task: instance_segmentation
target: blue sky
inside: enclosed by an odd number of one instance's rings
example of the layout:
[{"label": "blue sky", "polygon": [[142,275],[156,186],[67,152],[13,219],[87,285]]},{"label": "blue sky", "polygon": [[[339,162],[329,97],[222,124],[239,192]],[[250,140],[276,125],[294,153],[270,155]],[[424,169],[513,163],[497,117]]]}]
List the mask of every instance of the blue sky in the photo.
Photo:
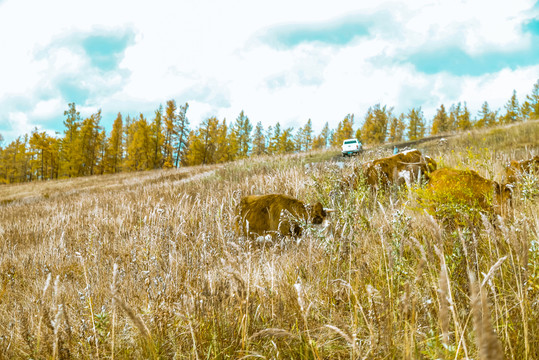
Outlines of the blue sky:
[{"label": "blue sky", "polygon": [[102,123],[109,132],[116,114],[136,116],[141,112],[151,120],[156,109],[170,99],[191,105],[187,114],[193,128],[209,115],[233,121],[243,109],[253,123],[260,121],[267,127],[279,121],[283,126],[301,127],[310,117],[316,132],[327,122],[333,127],[349,113],[355,114],[356,126],[360,125],[369,107],[377,103],[391,107],[398,113],[420,106],[429,121],[440,104],[466,102],[474,115],[485,100],[494,109],[502,108],[515,89],[521,103],[539,78],[539,2],[525,0],[507,1],[466,0],[456,1],[383,1],[372,2],[335,0],[331,2],[289,1],[254,2],[245,0],[224,1],[210,0],[173,2],[161,0],[152,2],[104,1],[83,2],[62,0],[39,1],[0,0],[0,120],[0,131],[6,143],[36,128],[51,133],[63,130],[64,110],[73,101],[84,118],[102,108]]}]

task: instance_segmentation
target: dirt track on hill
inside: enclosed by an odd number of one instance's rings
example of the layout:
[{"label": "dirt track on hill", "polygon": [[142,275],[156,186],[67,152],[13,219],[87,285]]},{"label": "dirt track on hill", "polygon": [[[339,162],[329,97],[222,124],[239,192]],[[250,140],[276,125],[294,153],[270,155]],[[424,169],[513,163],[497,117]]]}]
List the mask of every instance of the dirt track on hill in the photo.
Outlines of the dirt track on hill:
[{"label": "dirt track on hill", "polygon": [[[449,138],[455,136],[455,134],[448,134],[446,135],[439,135],[431,136],[416,140],[408,141],[397,143],[383,144],[365,148],[361,154],[364,154],[370,152],[384,150],[392,150],[395,145],[401,150],[405,148],[431,141],[439,140],[443,138]],[[346,159],[351,159],[355,156],[349,157],[345,157],[340,153],[334,156],[331,160],[334,161],[343,161]]]}]

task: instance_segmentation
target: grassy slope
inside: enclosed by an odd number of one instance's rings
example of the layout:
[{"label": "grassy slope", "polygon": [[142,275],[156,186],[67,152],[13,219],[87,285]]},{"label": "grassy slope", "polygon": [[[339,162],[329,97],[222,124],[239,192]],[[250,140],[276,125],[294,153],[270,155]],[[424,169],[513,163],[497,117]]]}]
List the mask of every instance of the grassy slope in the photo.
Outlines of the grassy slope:
[{"label": "grassy slope", "polygon": [[[479,229],[446,230],[418,208],[416,193],[403,190],[376,194],[376,199],[364,186],[352,191],[343,182],[359,162],[385,154],[391,150],[371,150],[341,165],[328,160],[335,152],[240,161],[222,166],[119,175],[0,187],[0,357],[7,358],[172,358],[237,358],[255,356],[270,358],[478,358],[478,353],[501,348],[507,359],[539,358],[539,244],[538,198],[526,195],[539,185],[537,179],[517,189],[512,216]],[[296,242],[284,240],[270,246],[246,241],[234,233],[234,207],[241,195],[280,192],[310,201],[318,200],[338,210],[327,229],[314,228]],[[435,140],[417,146],[445,166],[474,169],[486,177],[497,179],[506,161],[539,153],[539,122],[453,137],[442,147]],[[481,292],[489,302],[472,302],[473,277],[483,280],[490,269],[491,274]],[[193,176],[211,170],[206,176]]]}]

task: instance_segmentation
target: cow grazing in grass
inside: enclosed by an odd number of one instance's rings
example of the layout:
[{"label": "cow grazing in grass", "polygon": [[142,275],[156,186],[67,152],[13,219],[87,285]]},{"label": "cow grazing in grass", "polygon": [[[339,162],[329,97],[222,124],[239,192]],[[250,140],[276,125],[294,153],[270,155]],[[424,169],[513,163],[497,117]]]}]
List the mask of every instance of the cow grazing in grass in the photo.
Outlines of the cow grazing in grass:
[{"label": "cow grazing in grass", "polygon": [[383,186],[387,186],[392,184],[401,185],[404,183],[410,184],[411,182],[416,181],[422,176],[428,179],[428,174],[436,169],[437,165],[435,161],[423,154],[418,150],[414,149],[395,154],[395,155],[371,161],[363,165],[363,172],[367,184],[374,187]]},{"label": "cow grazing in grass", "polygon": [[530,159],[518,161],[512,160],[509,165],[505,167],[502,182],[509,184],[515,184],[521,179],[523,175],[528,174],[539,174],[539,155]]},{"label": "cow grazing in grass", "polygon": [[322,224],[328,213],[335,210],[324,209],[321,203],[318,202],[312,205],[306,205],[303,202],[289,196],[280,194],[269,194],[267,195],[254,195],[243,197],[240,202],[237,208],[237,213],[239,224],[244,235],[252,236],[263,236],[267,234],[297,237],[302,235],[301,222],[309,222],[313,224]]},{"label": "cow grazing in grass", "polygon": [[446,210],[446,214],[468,212],[473,215],[480,211],[491,212],[502,215],[507,203],[511,198],[511,188],[504,185],[501,185],[494,181],[482,177],[476,172],[472,170],[458,170],[446,168],[442,168],[431,173],[429,182],[424,192],[425,198],[429,200],[438,212],[442,213]]}]

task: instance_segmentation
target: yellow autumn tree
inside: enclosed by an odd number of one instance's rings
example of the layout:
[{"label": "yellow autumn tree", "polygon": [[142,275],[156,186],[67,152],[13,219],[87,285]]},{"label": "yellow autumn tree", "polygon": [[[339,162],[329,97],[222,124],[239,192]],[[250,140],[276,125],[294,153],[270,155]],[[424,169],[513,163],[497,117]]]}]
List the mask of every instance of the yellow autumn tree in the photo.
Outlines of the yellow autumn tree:
[{"label": "yellow autumn tree", "polygon": [[332,146],[340,146],[345,139],[353,138],[354,134],[353,130],[354,120],[354,114],[348,114],[343,120],[339,122],[337,128],[334,133],[331,143]]},{"label": "yellow autumn tree", "polygon": [[113,127],[109,138],[107,142],[106,148],[104,169],[105,173],[115,173],[119,172],[122,159],[123,150],[122,131],[123,125],[122,116],[119,112],[113,124]]},{"label": "yellow autumn tree", "polygon": [[362,142],[366,144],[382,144],[386,139],[388,124],[392,115],[392,108],[388,109],[386,105],[382,107],[379,103],[368,109],[363,126],[361,130]]}]

